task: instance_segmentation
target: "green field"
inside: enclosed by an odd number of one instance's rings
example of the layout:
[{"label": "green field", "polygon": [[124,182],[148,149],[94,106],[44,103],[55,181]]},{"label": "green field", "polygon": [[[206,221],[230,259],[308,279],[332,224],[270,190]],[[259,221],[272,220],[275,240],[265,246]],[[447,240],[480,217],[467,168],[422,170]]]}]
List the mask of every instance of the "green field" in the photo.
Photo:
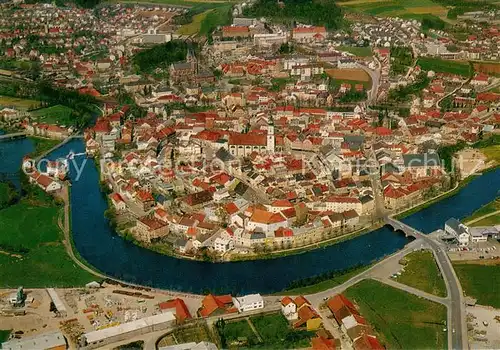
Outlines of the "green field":
[{"label": "green field", "polygon": [[218,6],[207,10],[197,14],[193,16],[192,22],[181,26],[177,31],[177,34],[182,35],[207,35],[213,31],[217,27],[230,24],[231,20],[230,12],[232,7],[228,5],[220,5]]},{"label": "green field", "polygon": [[447,334],[443,331],[447,317],[447,312],[445,306],[421,298],[373,280],[365,280],[346,290],[345,295],[352,300],[359,306],[361,315],[373,326],[383,344],[389,349],[447,349]]},{"label": "green field", "polygon": [[200,30],[201,25],[202,23],[210,12],[215,11],[212,9],[210,9],[194,16],[193,15],[193,20],[191,23],[183,25],[177,30],[177,34],[182,35],[192,35],[197,34]]},{"label": "green field", "polygon": [[[359,267],[345,273],[341,273],[334,277],[323,281],[306,286],[290,289],[285,290],[286,293],[292,295],[304,295],[317,293],[331,288],[339,285],[345,282],[355,276],[359,274],[372,266],[371,264],[366,266]],[[281,295],[285,292],[280,292],[275,294]]]},{"label": "green field", "polygon": [[17,98],[15,97],[4,96],[0,96],[0,109],[3,107],[9,107],[24,110],[35,108],[39,106],[40,102],[35,100]]},{"label": "green field", "polygon": [[350,0],[338,2],[339,5],[354,12],[358,12],[376,16],[387,17],[401,17],[414,15],[417,16],[427,14],[432,14],[441,17],[445,17],[447,13],[447,9],[437,3],[430,0],[403,0],[399,1],[385,0]]},{"label": "green field", "polygon": [[409,254],[404,259],[407,263],[404,268],[405,270],[401,275],[397,277],[397,281],[399,282],[428,293],[443,297],[447,296],[446,286],[431,251],[418,251]]},{"label": "green field", "polygon": [[500,164],[500,145],[494,145],[486,147],[480,150],[487,157],[488,161],[494,161],[498,164]]},{"label": "green field", "polygon": [[227,322],[224,327],[222,334],[219,336],[224,337],[228,346],[231,344],[242,340],[244,337],[249,345],[256,345],[259,341],[257,337],[251,328],[247,320],[244,319],[239,321],[233,322]]},{"label": "green field", "polygon": [[251,317],[250,319],[263,341],[263,344],[259,344],[259,348],[274,349],[289,349],[308,348],[310,345],[310,339],[315,336],[313,332],[293,330],[284,316],[280,313],[276,313],[263,316],[259,316]]},{"label": "green field", "polygon": [[61,140],[57,140],[41,138],[37,137],[30,137],[28,138],[32,141],[34,148],[34,150],[31,155],[32,157],[36,157],[40,155],[49,150],[58,144],[61,143]]},{"label": "green field", "polygon": [[465,294],[476,299],[478,304],[491,306],[495,308],[500,308],[500,295],[498,291],[498,286],[500,286],[500,265],[487,265],[462,262],[454,262],[453,266],[459,278],[460,282]]},{"label": "green field", "polygon": [[417,64],[425,71],[430,71],[454,74],[463,76],[467,77],[472,75],[472,69],[469,63],[438,59],[439,58],[422,57],[417,60]]},{"label": "green field", "polygon": [[2,231],[0,238],[0,248],[12,255],[2,255],[0,262],[0,288],[14,288],[20,285],[31,288],[38,287],[61,287],[80,286],[95,279],[93,276],[77,267],[68,256],[62,243],[62,233],[58,227],[57,221],[61,207],[55,204],[47,194],[40,190],[35,190],[27,197],[23,198],[20,202],[0,211],[0,224]]},{"label": "green field", "polygon": [[[471,215],[467,217],[462,220],[465,224],[473,220],[500,210],[500,197],[495,200],[483,206],[477,210]],[[476,221],[473,225],[474,226],[479,226]]]},{"label": "green field", "polygon": [[335,48],[340,51],[343,51],[351,53],[359,57],[368,57],[372,56],[372,52],[371,47],[364,47],[344,46],[339,46]]},{"label": "green field", "polygon": [[73,109],[62,105],[57,105],[49,107],[40,109],[32,112],[33,117],[39,122],[51,124],[56,124],[61,125],[70,126],[74,124],[74,120],[71,116]]}]

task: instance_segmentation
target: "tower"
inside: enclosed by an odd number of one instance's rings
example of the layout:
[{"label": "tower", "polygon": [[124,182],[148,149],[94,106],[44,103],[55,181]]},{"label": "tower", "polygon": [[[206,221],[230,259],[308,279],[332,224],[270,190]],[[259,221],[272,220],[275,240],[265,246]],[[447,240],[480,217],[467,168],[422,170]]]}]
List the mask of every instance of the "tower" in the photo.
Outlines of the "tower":
[{"label": "tower", "polygon": [[274,127],[274,123],[272,118],[271,116],[268,123],[267,136],[267,151],[271,153],[274,153],[275,151],[275,142]]}]

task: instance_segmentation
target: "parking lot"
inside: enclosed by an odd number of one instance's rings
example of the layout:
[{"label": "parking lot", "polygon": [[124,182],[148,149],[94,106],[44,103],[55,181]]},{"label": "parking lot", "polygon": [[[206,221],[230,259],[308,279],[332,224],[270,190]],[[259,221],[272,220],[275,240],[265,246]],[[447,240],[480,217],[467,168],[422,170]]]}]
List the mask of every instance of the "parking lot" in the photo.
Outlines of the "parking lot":
[{"label": "parking lot", "polygon": [[500,259],[500,243],[495,240],[489,240],[486,242],[476,243],[472,243],[466,248],[461,248],[454,246],[450,246],[448,253],[451,260],[467,260],[490,259]]}]

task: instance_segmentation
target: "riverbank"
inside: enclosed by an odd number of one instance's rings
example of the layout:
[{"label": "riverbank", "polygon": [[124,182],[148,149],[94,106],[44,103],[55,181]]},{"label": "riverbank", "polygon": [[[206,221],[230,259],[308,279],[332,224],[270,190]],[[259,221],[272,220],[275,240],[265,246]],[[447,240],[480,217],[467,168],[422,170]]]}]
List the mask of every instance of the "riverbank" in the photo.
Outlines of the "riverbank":
[{"label": "riverbank", "polygon": [[301,254],[318,249],[325,248],[332,245],[338,244],[357,237],[364,235],[382,227],[384,223],[380,222],[379,223],[350,232],[339,236],[333,237],[323,241],[309,244],[305,246],[275,251],[269,251],[265,253],[247,257],[239,254],[239,256],[230,260],[231,262],[244,261],[261,260],[274,259],[287,256]]},{"label": "riverbank", "polygon": [[[70,175],[72,179],[71,198],[71,229],[75,249],[84,261],[105,275],[129,284],[146,286],[163,290],[175,290],[200,294],[205,290],[209,290],[213,293],[235,293],[240,294],[257,293],[266,294],[275,293],[288,287],[293,282],[335,271],[339,273],[357,266],[367,265],[402,249],[408,242],[407,238],[386,227],[316,250],[272,259],[221,263],[212,263],[175,258],[159,254],[132,244],[117,236],[110,228],[103,214],[108,206],[99,189],[99,177],[94,162],[86,162],[78,181],[75,166],[81,167],[82,156],[74,159],[79,165],[70,164]],[[474,180],[452,199],[437,203],[422,214],[408,217],[415,222],[411,224],[424,232],[431,232],[442,225],[443,216],[452,216],[456,213],[465,216],[493,199],[491,195],[491,184],[497,181],[500,171]],[[79,138],[71,141],[47,156],[51,160],[63,157],[72,151],[77,154],[85,151],[85,145]],[[22,154],[11,154],[11,167],[17,169],[22,158]],[[23,140],[0,144],[4,149],[20,143],[30,143]],[[22,150],[15,146],[10,152]]]},{"label": "riverbank", "polygon": [[[430,206],[456,194],[470,183],[475,178],[481,175],[471,175],[461,181],[452,189],[440,194],[435,197],[428,200],[409,209],[407,209],[402,212],[396,214],[395,218],[399,219],[403,219],[420,211]],[[489,168],[482,170],[481,176],[486,173],[494,171],[500,168],[500,165],[496,165]]]}]

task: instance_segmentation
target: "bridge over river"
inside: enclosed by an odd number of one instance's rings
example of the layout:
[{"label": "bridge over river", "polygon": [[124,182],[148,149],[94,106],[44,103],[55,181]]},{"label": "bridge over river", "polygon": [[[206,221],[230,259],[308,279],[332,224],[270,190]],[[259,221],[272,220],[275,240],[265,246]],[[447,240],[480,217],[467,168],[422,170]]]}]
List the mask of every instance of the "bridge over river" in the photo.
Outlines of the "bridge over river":
[{"label": "bridge over river", "polygon": [[432,238],[418,230],[390,216],[384,217],[384,222],[395,230],[404,232],[407,237],[411,236],[417,239],[422,239],[432,250],[446,285],[447,291],[447,298],[451,302],[448,306],[448,329],[451,330],[451,345],[452,349],[466,349],[468,342],[467,337],[465,303],[463,296],[463,292],[460,283],[449,258],[445,250],[444,244]]}]

